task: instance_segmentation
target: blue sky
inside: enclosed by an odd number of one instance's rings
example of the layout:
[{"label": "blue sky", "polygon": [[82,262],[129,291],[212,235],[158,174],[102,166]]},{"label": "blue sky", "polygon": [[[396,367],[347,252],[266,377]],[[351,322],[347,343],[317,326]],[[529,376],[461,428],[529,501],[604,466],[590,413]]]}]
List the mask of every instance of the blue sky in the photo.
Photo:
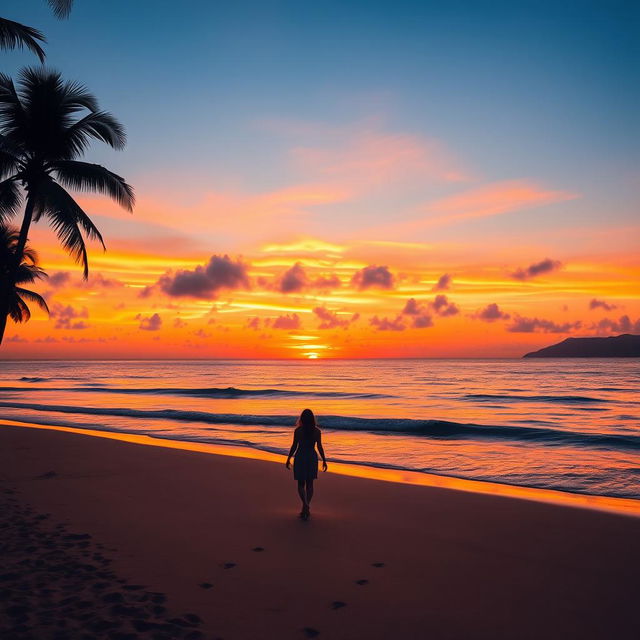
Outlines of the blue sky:
[{"label": "blue sky", "polygon": [[[601,177],[614,180],[638,159],[639,76],[640,9],[636,2],[322,2],[193,2],[78,0],[69,21],[55,21],[44,1],[24,0],[5,4],[4,15],[41,28],[48,36],[48,62],[86,83],[129,128],[131,143],[128,153],[115,162],[134,173],[142,162],[151,167],[169,162],[173,149],[198,161],[246,169],[249,159],[264,160],[279,144],[255,124],[265,119],[280,118],[349,124],[375,114],[383,114],[389,127],[440,138],[472,165],[481,167],[488,176],[511,172],[548,178],[561,175],[572,189]],[[28,54],[3,55],[5,69],[34,61]]]}]

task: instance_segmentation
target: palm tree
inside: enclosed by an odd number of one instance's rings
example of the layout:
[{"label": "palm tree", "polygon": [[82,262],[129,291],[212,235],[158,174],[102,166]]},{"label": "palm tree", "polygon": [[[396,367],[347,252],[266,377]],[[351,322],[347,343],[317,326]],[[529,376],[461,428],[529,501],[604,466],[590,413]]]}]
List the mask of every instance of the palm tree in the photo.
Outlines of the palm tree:
[{"label": "palm tree", "polygon": [[[83,266],[85,280],[88,276],[88,258],[83,234],[104,244],[101,234],[89,217],[66,189],[104,193],[131,212],[134,204],[133,189],[124,179],[102,166],[78,160],[88,148],[92,140],[99,140],[116,149],[123,149],[126,140],[124,129],[112,115],[99,109],[96,98],[81,84],[63,81],[59,73],[41,68],[28,68],[21,71],[17,89],[9,76],[0,73],[0,224],[16,214],[24,207],[23,219],[14,253],[13,271],[17,272],[26,245],[31,223],[46,217],[66,251]],[[0,318],[8,313],[7,300],[0,293]]]},{"label": "palm tree", "polygon": [[43,297],[18,285],[34,282],[47,276],[37,264],[37,253],[27,246],[24,250],[16,272],[13,271],[13,264],[15,257],[15,250],[18,242],[19,234],[17,230],[0,225],[0,288],[7,301],[7,313],[0,317],[0,345],[3,339],[7,319],[9,315],[16,323],[28,321],[32,315],[25,300],[36,304],[49,314],[47,303]]},{"label": "palm tree", "polygon": [[[4,18],[0,18],[0,49],[4,49],[27,48],[37,55],[41,62],[44,63],[45,55],[44,51],[38,41],[43,43],[47,41],[42,32],[36,29]],[[68,17],[73,4],[73,0],[47,0],[57,18],[62,19]]]}]

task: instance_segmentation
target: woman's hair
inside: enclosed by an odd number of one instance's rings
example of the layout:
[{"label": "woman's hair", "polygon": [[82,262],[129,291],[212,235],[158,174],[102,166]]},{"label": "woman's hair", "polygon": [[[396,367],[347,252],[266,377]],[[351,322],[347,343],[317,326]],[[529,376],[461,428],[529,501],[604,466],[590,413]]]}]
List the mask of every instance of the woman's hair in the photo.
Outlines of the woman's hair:
[{"label": "woman's hair", "polygon": [[317,426],[316,420],[313,412],[309,409],[304,409],[301,414],[297,421],[296,426],[301,427],[305,433],[310,434],[314,431]]}]

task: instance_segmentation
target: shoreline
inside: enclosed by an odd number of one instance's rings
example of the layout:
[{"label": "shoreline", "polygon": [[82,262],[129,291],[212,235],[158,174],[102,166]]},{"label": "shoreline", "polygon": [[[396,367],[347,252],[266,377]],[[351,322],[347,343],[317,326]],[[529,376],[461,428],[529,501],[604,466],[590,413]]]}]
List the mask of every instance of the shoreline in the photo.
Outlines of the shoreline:
[{"label": "shoreline", "polygon": [[[632,516],[640,518],[640,500],[629,498],[585,494],[553,489],[530,487],[430,473],[361,464],[338,462],[331,462],[331,471],[339,475],[403,484],[450,489],[484,495],[500,496],[563,506],[595,510]],[[255,448],[163,438],[126,432],[89,429],[0,419],[0,429],[4,426],[50,430],[84,435],[144,445],[242,458],[284,463],[287,456]]]},{"label": "shoreline", "polygon": [[[163,446],[146,446],[117,439],[51,429],[4,426],[0,428],[0,484],[32,517],[43,518],[52,532],[64,527],[76,537],[62,547],[71,556],[84,551],[72,545],[101,545],[97,558],[107,561],[121,592],[133,584],[142,598],[165,594],[167,601],[159,606],[201,622],[184,637],[264,640],[313,638],[337,640],[435,637],[439,640],[568,638],[625,640],[637,637],[635,585],[640,564],[640,520],[635,517],[439,487],[418,486],[328,473],[319,477],[309,523],[297,519],[299,506],[291,474],[273,462]],[[48,610],[58,622],[68,617],[117,625],[148,639],[158,624],[179,624],[171,616],[163,623],[148,602],[105,611],[102,600],[89,597],[75,604],[66,597],[44,609],[36,590],[20,590],[27,579],[58,585],[57,578],[30,574],[29,558],[58,557],[45,538],[37,538],[13,560],[18,587],[10,592],[27,625],[37,625],[34,637],[50,637],[48,622],[37,622]],[[102,587],[91,582],[90,560],[65,560],[71,586],[85,594]],[[21,540],[24,523],[15,530],[12,540]],[[81,575],[72,567],[82,565]]]}]

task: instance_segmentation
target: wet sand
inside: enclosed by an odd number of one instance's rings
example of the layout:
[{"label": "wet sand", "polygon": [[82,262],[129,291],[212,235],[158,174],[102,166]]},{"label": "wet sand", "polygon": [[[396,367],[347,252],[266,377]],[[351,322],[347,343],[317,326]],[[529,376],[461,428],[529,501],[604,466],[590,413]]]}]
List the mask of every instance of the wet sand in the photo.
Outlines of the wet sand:
[{"label": "wet sand", "polygon": [[318,479],[310,522],[299,521],[294,482],[282,464],[135,444],[49,430],[0,426],[0,638],[207,638],[240,639],[525,638],[638,638],[640,633],[637,605],[637,576],[640,569],[640,518],[503,497],[326,474]]}]

